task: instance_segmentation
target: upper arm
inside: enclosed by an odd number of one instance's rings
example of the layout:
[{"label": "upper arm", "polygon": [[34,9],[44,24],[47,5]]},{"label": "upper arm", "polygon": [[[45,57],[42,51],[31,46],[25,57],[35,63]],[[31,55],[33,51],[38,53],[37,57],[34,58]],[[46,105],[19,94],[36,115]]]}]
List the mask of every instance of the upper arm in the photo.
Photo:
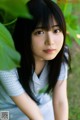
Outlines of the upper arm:
[{"label": "upper arm", "polygon": [[56,102],[57,100],[64,101],[67,97],[67,80],[63,80],[59,81],[59,79],[54,89],[53,94],[53,98]]},{"label": "upper arm", "polygon": [[58,76],[58,80],[53,92],[53,99],[60,100],[65,100],[63,99],[67,98],[67,81],[68,71],[68,67],[66,63],[62,63],[62,64],[59,77]]},{"label": "upper arm", "polygon": [[24,90],[21,84],[20,84],[18,76],[17,71],[16,69],[11,69],[13,70],[5,71],[0,71],[0,81],[2,86],[6,93],[10,96],[17,96],[23,93],[24,91]]}]

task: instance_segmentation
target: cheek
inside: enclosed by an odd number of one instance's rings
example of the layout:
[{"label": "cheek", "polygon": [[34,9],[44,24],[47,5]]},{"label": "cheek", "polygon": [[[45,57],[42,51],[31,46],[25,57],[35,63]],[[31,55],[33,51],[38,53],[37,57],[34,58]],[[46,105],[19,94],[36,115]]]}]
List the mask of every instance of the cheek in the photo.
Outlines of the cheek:
[{"label": "cheek", "polygon": [[64,36],[62,34],[61,41],[61,46],[63,46],[64,40]]},{"label": "cheek", "polygon": [[32,47],[41,48],[42,48],[44,44],[44,40],[39,38],[37,39],[33,39],[32,42]]},{"label": "cheek", "polygon": [[60,36],[59,36],[56,42],[57,45],[59,49],[62,48],[64,40],[64,36],[62,35]]}]

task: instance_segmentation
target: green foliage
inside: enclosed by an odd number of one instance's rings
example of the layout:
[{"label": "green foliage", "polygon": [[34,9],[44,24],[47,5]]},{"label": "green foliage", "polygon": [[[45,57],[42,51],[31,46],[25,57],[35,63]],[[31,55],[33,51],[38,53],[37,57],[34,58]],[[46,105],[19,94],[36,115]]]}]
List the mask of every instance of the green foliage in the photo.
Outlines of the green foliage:
[{"label": "green foliage", "polygon": [[[7,24],[5,25],[9,25],[14,22],[15,22],[15,20],[17,20],[12,18],[23,17],[31,18],[31,14],[30,16],[27,6],[26,8],[26,2],[27,4],[28,0],[12,0],[14,1],[8,0],[0,0],[0,20],[3,24],[0,23],[0,69],[3,70],[11,69],[17,67],[19,67],[20,59],[20,55],[15,49],[12,37],[10,33],[4,25]],[[12,19],[14,20],[12,21],[8,23],[5,22],[8,20],[4,20],[7,18]]]},{"label": "green foliage", "polygon": [[48,87],[48,85],[46,85],[43,89],[39,90],[39,94],[44,93],[45,93]]},{"label": "green foliage", "polygon": [[69,108],[69,117],[70,119],[68,120],[80,120],[80,66],[79,68],[80,64],[80,47],[74,40],[72,48],[70,49],[71,51],[70,50],[72,57],[72,63],[71,61],[72,65],[71,63],[72,71],[69,75],[68,80],[68,90],[67,88],[68,92]]},{"label": "green foliage", "polygon": [[[60,4],[59,2],[59,5],[62,10],[65,17],[67,27],[67,31],[68,35],[67,33],[68,36],[66,41],[67,41],[68,46],[71,46],[72,42],[72,38],[73,39],[80,45],[80,37],[79,39],[77,35],[80,34],[79,24],[78,26],[79,23],[78,22],[79,17],[76,15],[75,16],[73,9],[74,11],[73,7],[74,9],[74,3],[69,2],[71,3],[67,2],[65,3],[61,2]],[[77,4],[77,3],[76,2],[76,4]]]},{"label": "green foliage", "polygon": [[31,14],[30,16],[28,9],[25,4],[26,3],[30,0],[11,0],[13,1],[9,0],[0,0],[0,9],[4,10],[14,16],[17,17],[21,16],[22,17],[26,17],[31,18]]},{"label": "green foliage", "polygon": [[11,35],[8,30],[4,27],[4,25],[0,23],[0,69],[2,70],[7,69],[11,69],[15,67],[19,67],[20,55],[19,54],[15,49],[13,41]]}]

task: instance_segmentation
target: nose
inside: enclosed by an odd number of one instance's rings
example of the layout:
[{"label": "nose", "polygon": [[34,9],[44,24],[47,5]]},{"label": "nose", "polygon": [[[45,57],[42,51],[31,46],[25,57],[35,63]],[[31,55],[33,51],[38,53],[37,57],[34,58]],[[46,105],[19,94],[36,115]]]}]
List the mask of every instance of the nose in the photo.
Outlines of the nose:
[{"label": "nose", "polygon": [[48,32],[47,33],[45,43],[47,45],[53,45],[54,43],[54,36],[52,32],[50,31]]}]

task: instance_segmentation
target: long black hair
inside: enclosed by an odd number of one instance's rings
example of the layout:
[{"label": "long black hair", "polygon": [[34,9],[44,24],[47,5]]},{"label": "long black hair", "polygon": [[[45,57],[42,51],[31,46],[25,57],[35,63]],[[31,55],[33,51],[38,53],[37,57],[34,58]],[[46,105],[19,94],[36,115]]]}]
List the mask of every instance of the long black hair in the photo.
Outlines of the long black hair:
[{"label": "long black hair", "polygon": [[48,84],[49,84],[48,88],[46,92],[50,92],[48,91],[53,90],[57,82],[58,77],[60,72],[61,63],[66,61],[64,55],[65,38],[66,36],[66,26],[64,17],[61,10],[58,6],[57,4],[50,0],[32,0],[28,2],[27,5],[29,9],[30,13],[33,17],[32,19],[24,18],[18,18],[17,22],[16,23],[13,36],[14,40],[15,46],[18,52],[20,52],[21,56],[21,60],[20,64],[21,66],[22,67],[18,68],[18,71],[20,79],[19,79],[23,87],[28,94],[36,101],[31,91],[29,84],[32,79],[32,74],[33,76],[32,69],[35,70],[35,63],[32,52],[31,47],[31,35],[33,31],[40,22],[44,28],[49,29],[50,25],[53,24],[53,19],[54,17],[59,26],[62,31],[62,32],[64,36],[64,40],[63,45],[60,51],[56,57],[48,62],[49,66],[49,73]]}]

